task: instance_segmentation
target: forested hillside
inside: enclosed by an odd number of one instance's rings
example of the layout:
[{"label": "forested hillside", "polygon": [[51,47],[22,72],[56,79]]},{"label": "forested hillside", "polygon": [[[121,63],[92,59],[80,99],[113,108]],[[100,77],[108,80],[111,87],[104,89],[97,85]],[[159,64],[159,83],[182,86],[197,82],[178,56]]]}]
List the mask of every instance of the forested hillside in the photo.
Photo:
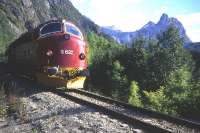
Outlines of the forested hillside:
[{"label": "forested hillside", "polygon": [[98,30],[98,26],[95,23],[91,21],[86,17],[81,15],[76,8],[73,7],[72,3],[68,0],[0,0],[0,20],[1,18],[0,25],[0,55],[4,54],[6,48],[9,44],[11,42],[18,37],[23,33],[34,28],[40,24],[51,19],[56,19],[54,18],[61,19],[65,18],[70,21],[71,21],[80,27],[82,31],[87,32],[92,31],[96,34]]},{"label": "forested hillside", "polygon": [[168,30],[160,35],[157,40],[147,40],[140,38],[134,41],[131,48],[126,48],[104,39],[93,34],[88,34],[88,41],[92,44],[90,47],[90,62],[91,82],[94,86],[90,88],[94,88],[104,94],[123,101],[128,102],[133,105],[146,108],[164,113],[186,117],[200,120],[199,114],[200,112],[200,104],[199,100],[200,96],[200,79],[198,67],[198,55],[194,56],[182,47],[184,42],[183,38],[180,37],[176,28],[173,25],[168,28]]}]

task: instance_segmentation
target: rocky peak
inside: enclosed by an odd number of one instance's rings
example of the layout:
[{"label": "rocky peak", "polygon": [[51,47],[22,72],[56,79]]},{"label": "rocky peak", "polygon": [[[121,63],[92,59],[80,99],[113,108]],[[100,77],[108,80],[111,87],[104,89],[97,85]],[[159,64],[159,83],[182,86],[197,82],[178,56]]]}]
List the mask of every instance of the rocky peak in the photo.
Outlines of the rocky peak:
[{"label": "rocky peak", "polygon": [[147,24],[142,27],[142,28],[146,28],[155,26],[155,23],[151,21],[150,20]]},{"label": "rocky peak", "polygon": [[155,25],[155,23],[151,21],[150,21],[146,24],[151,25]]},{"label": "rocky peak", "polygon": [[122,32],[114,25],[110,26],[106,26],[102,27],[102,29],[107,30],[119,32]]},{"label": "rocky peak", "polygon": [[156,24],[151,21],[150,21],[140,29],[136,31],[128,32],[121,32],[111,29],[109,31],[107,30],[103,30],[101,31],[108,35],[109,35],[120,43],[125,44],[131,44],[133,40],[137,39],[139,37],[143,37],[149,39],[156,39],[158,35],[167,30],[170,25],[172,25],[176,27],[179,31],[179,35],[185,39],[185,43],[187,43],[191,42],[191,41],[188,36],[187,36],[184,28],[180,21],[177,19],[172,17],[168,17],[168,15],[164,13],[163,13],[159,20]]},{"label": "rocky peak", "polygon": [[170,19],[167,14],[163,13],[161,17],[160,18],[159,22],[157,23],[161,24],[164,24],[169,23]]}]

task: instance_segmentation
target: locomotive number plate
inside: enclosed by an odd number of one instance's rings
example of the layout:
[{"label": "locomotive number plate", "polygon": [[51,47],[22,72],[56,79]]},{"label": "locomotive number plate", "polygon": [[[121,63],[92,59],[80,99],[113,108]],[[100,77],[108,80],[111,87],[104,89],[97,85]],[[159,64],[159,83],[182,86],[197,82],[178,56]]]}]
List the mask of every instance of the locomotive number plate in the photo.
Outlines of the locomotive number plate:
[{"label": "locomotive number plate", "polygon": [[63,56],[63,54],[68,55],[73,55],[74,50],[73,52],[73,50],[69,50],[65,49],[67,50],[60,50],[60,52]]}]

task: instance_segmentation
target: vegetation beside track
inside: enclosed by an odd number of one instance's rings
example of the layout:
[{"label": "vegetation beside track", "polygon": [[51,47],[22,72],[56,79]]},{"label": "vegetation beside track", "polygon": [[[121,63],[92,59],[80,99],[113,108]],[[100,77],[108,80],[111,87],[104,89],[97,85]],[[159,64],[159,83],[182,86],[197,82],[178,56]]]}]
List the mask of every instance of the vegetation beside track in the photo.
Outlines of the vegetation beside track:
[{"label": "vegetation beside track", "polygon": [[24,112],[24,104],[23,104],[18,96],[18,93],[14,82],[9,82],[1,81],[0,84],[0,117],[1,119],[5,119],[9,117],[15,117],[15,119],[20,118],[18,119],[23,120],[26,112]]},{"label": "vegetation beside track", "polygon": [[89,68],[91,74],[88,88],[97,88],[92,91],[99,91],[103,94],[132,104],[136,106],[142,107],[173,115],[186,117],[200,120],[199,114],[200,108],[200,103],[198,99],[200,98],[200,90],[198,89],[200,86],[200,78],[198,66],[199,62],[198,57],[200,56],[187,51],[183,48],[184,40],[179,35],[177,29],[172,26],[165,32],[159,36],[157,40],[148,40],[141,38],[134,42],[131,48],[120,45],[115,42],[107,40],[101,36],[97,36],[95,33],[91,33],[87,36],[90,48],[89,64],[90,64]]}]

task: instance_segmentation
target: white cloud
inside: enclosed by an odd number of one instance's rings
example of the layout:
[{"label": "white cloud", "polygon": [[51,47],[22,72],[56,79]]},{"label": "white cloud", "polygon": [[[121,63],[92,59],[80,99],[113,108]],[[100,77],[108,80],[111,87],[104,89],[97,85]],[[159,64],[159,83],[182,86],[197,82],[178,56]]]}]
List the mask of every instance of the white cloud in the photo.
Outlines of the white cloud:
[{"label": "white cloud", "polygon": [[[85,15],[94,21],[99,25],[104,26],[114,25],[118,28],[124,30],[128,30],[132,29],[133,30],[138,29],[138,26],[142,27],[141,22],[138,22],[140,19],[143,23],[144,21],[144,14],[136,11],[134,11],[134,8],[144,0],[124,0],[123,2],[120,0],[71,0],[72,3],[79,9],[81,13]],[[80,2],[80,3],[77,2],[81,1]],[[135,20],[136,18],[137,20],[137,21]],[[130,11],[131,9],[131,13]]]},{"label": "white cloud", "polygon": [[163,5],[158,12],[164,13],[167,12],[168,8],[168,6],[167,5]]},{"label": "white cloud", "polygon": [[122,21],[119,19],[124,19],[126,14],[130,14],[126,11],[130,6],[131,5],[134,9],[134,5],[139,3],[142,0],[127,0],[123,2],[120,0],[91,0],[89,7],[91,10],[89,11],[94,11],[91,15],[92,19],[96,20],[95,21],[101,25],[112,24],[118,23],[118,21]]},{"label": "white cloud", "polygon": [[175,17],[179,19],[177,20],[180,20],[184,27],[185,27],[187,35],[188,35],[193,42],[198,42],[196,41],[200,42],[200,36],[199,38],[200,32],[200,12],[197,12],[195,13],[186,14],[178,15]]},{"label": "white cloud", "polygon": [[182,23],[186,26],[192,26],[197,24],[200,25],[200,12],[198,12],[194,13],[186,14],[182,15],[178,15],[177,18],[181,20]]},{"label": "white cloud", "polygon": [[[87,16],[88,17],[96,23],[101,26],[108,26],[115,25],[115,27],[121,30],[126,31],[132,31],[140,29],[143,26],[149,21],[157,22],[162,14],[163,13],[169,13],[172,7],[168,5],[170,4],[168,0],[165,0],[162,4],[162,5],[155,9],[150,8],[146,10],[144,5],[149,3],[143,0],[111,0],[70,0],[73,4],[82,14]],[[187,35],[191,38],[192,41],[200,41],[200,12],[196,12],[196,13],[185,14],[181,14],[176,16],[169,16],[172,17],[176,17],[182,23],[186,30]],[[185,10],[183,13],[186,12]]]},{"label": "white cloud", "polygon": [[119,28],[125,31],[132,31],[137,30],[141,28],[143,26],[149,21],[148,18],[150,17],[146,16],[143,12],[138,12],[140,11],[136,12],[135,12],[130,15],[130,14],[125,15],[127,16],[122,15],[124,16],[121,16],[122,20],[121,18],[117,25]]},{"label": "white cloud", "polygon": [[196,29],[187,30],[187,34],[192,41],[195,42],[200,42],[200,36],[199,38],[200,32],[200,28],[198,29],[194,30]]},{"label": "white cloud", "polygon": [[169,1],[165,0],[167,1],[164,1],[164,2],[159,8],[154,10],[152,14],[152,18],[151,16],[152,19],[151,20],[155,22],[158,22],[160,18],[163,13],[168,13],[169,9]]}]

